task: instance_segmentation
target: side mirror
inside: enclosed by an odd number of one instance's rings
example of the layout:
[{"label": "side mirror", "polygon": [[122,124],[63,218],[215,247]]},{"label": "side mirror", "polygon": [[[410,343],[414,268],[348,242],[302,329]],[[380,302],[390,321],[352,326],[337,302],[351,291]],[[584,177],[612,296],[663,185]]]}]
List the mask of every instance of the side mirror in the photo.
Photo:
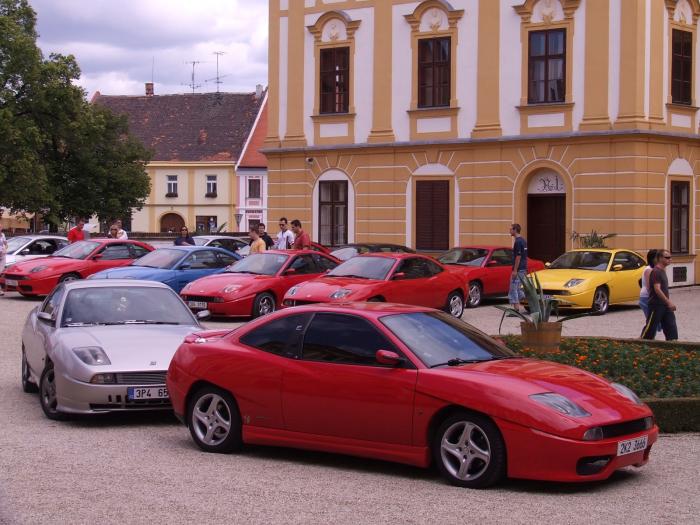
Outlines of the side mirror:
[{"label": "side mirror", "polygon": [[406,278],[406,274],[403,272],[397,272],[392,276],[392,280],[401,280]]},{"label": "side mirror", "polygon": [[492,259],[488,261],[487,266],[494,266],[498,265],[498,261]]},{"label": "side mirror", "polygon": [[92,258],[94,260],[98,260],[103,258],[103,254],[101,253],[97,253],[99,254],[95,254]]},{"label": "side mirror", "polygon": [[284,275],[292,275],[298,272],[297,271],[297,270],[293,268],[288,268],[290,269],[285,270]]},{"label": "side mirror", "polygon": [[551,266],[551,262],[546,262],[545,265],[546,268],[549,268]]},{"label": "side mirror", "polygon": [[616,264],[612,266],[612,271],[620,271],[623,269],[623,265],[621,264]]},{"label": "side mirror", "polygon": [[183,263],[185,264],[181,264],[178,269],[181,270],[187,270],[191,268],[191,265],[187,263]]},{"label": "side mirror", "polygon": [[55,321],[52,314],[50,314],[46,312],[38,312],[37,317],[39,320],[48,324],[53,325]]},{"label": "side mirror", "polygon": [[29,248],[25,248],[19,252],[19,255],[29,255],[30,253],[30,252]]},{"label": "side mirror", "polygon": [[211,318],[211,312],[207,309],[199,311],[196,314],[197,319],[201,321],[205,321]]},{"label": "side mirror", "polygon": [[403,363],[404,359],[395,352],[387,350],[378,350],[375,355],[376,361],[380,364],[393,366],[397,366]]}]

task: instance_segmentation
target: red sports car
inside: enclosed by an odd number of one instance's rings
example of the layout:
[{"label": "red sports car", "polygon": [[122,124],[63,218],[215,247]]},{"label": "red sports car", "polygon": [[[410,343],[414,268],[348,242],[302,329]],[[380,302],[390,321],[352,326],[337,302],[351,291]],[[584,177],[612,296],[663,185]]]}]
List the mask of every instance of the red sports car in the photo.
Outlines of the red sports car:
[{"label": "red sports car", "polygon": [[[462,268],[462,273],[468,284],[468,294],[466,306],[475,307],[480,304],[485,296],[501,296],[509,294],[510,278],[514,260],[512,248],[500,246],[468,246],[453,248],[436,258],[443,264]],[[528,274],[545,268],[544,262],[536,259],[528,258]]]},{"label": "red sports car", "polygon": [[85,278],[99,271],[130,264],[136,259],[153,250],[151,245],[133,240],[105,239],[95,239],[76,242],[56,251],[51,256],[17,263],[7,268],[1,277],[6,291],[16,291],[25,296],[48,295],[58,283]]},{"label": "red sports car", "polygon": [[208,309],[213,316],[242,317],[256,317],[274,312],[281,304],[284,295],[290,287],[314,278],[336,267],[340,262],[335,258],[313,250],[273,251],[250,255],[232,265],[223,273],[198,279],[185,286],[181,293],[183,299],[193,311]]},{"label": "red sports car", "polygon": [[432,258],[416,254],[402,253],[373,253],[352,257],[327,274],[291,288],[284,297],[283,306],[292,306],[324,302],[369,301],[400,303],[443,309],[458,318],[463,314],[466,291],[464,279],[458,272],[437,262]]},{"label": "red sports car", "polygon": [[350,303],[315,305],[282,310],[231,331],[203,332],[187,336],[172,360],[167,375],[167,385],[175,412],[188,427],[195,443],[206,452],[237,451],[244,443],[302,448],[394,461],[425,467],[434,463],[449,483],[475,488],[493,485],[505,477],[574,482],[606,479],[618,468],[645,465],[659,433],[651,411],[629,388],[573,367],[521,357],[464,322],[436,310],[393,304]]}]

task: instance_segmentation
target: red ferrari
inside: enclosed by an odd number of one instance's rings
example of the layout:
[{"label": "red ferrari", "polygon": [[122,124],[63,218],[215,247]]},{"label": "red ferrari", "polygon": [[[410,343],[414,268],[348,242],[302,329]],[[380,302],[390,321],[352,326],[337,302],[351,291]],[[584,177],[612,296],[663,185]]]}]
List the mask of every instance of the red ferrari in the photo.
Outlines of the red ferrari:
[{"label": "red ferrari", "polygon": [[500,343],[463,322],[437,310],[394,304],[349,303],[315,305],[282,310],[231,331],[200,332],[187,336],[170,363],[166,382],[176,415],[188,426],[193,440],[203,451],[224,452],[239,450],[243,444],[277,445],[381,459],[426,467],[433,463],[450,483],[475,489],[496,484],[505,477],[574,482],[606,479],[620,467],[645,465],[659,433],[651,411],[629,388],[567,365],[519,357]]},{"label": "red ferrari", "polygon": [[291,288],[284,297],[283,306],[292,306],[324,302],[370,301],[399,303],[443,309],[458,318],[463,314],[466,292],[465,283],[458,270],[444,266],[429,257],[408,253],[372,253],[358,256],[349,259],[327,274]]},{"label": "red ferrari", "polygon": [[341,264],[337,259],[314,250],[279,251],[273,250],[262,253],[250,255],[233,264],[223,273],[198,279],[185,286],[181,293],[183,299],[193,311],[208,309],[213,316],[240,317],[258,317],[275,311],[281,304],[282,299],[289,288],[316,277]]},{"label": "red ferrari", "polygon": [[[436,258],[443,264],[462,268],[462,272],[468,284],[468,295],[466,303],[467,308],[479,306],[485,296],[503,296],[508,294],[510,283],[510,278],[514,260],[512,248],[500,246],[470,246],[453,248]],[[546,265],[541,261],[536,259],[528,258],[528,273],[544,269]]]},{"label": "red ferrari", "polygon": [[18,263],[8,267],[2,275],[3,285],[6,291],[16,291],[25,296],[48,295],[58,283],[85,278],[99,271],[130,264],[136,259],[155,249],[147,243],[131,240],[105,239],[94,239],[71,244],[55,252],[50,256]]}]

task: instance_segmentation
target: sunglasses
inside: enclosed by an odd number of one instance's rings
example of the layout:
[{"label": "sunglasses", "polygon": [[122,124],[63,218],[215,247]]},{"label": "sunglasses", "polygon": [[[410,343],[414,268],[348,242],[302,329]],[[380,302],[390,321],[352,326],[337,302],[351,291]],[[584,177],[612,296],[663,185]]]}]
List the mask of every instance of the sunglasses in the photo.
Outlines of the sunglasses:
[{"label": "sunglasses", "polygon": [[118,229],[110,229],[111,232],[118,232]]},{"label": "sunglasses", "polygon": [[668,259],[668,260],[672,259],[672,256],[662,256],[663,259]]}]

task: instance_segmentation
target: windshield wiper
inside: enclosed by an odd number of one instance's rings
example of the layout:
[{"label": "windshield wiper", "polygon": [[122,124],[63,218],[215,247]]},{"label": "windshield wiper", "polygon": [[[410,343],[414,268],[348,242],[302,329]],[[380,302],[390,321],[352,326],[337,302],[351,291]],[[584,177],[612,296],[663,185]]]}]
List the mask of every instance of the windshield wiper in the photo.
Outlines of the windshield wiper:
[{"label": "windshield wiper", "polygon": [[469,364],[478,363],[490,360],[491,359],[470,359],[452,358],[446,362],[433,365],[430,366],[430,368],[435,368],[441,366],[452,366],[450,367],[458,366],[464,364]]},{"label": "windshield wiper", "polygon": [[261,273],[257,272],[250,271],[232,270],[228,270],[224,273],[236,273],[245,274],[262,275]]},{"label": "windshield wiper", "polygon": [[78,322],[72,322],[64,324],[64,327],[77,327],[92,326],[101,325],[105,323],[92,322],[88,323]]},{"label": "windshield wiper", "polygon": [[164,324],[171,325],[179,325],[180,323],[179,322],[169,321],[146,320],[127,320],[122,323],[125,324],[151,324],[166,325]]},{"label": "windshield wiper", "polygon": [[137,267],[152,268],[161,269],[161,268],[156,266],[150,265],[139,264],[137,265],[135,264],[131,266]]},{"label": "windshield wiper", "polygon": [[326,276],[333,277],[346,277],[364,279],[370,279],[370,277],[360,275],[352,274],[346,274],[338,275],[340,274],[332,275],[330,275],[330,274]]}]

